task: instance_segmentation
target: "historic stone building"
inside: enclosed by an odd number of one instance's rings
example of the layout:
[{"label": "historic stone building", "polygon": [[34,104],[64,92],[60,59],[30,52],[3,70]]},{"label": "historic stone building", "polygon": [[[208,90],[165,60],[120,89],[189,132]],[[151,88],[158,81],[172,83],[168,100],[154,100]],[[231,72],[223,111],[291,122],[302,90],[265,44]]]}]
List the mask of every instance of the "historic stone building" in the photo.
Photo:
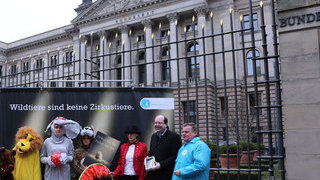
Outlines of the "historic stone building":
[{"label": "historic stone building", "polygon": [[[255,87],[253,81],[262,81],[273,80],[275,73],[274,69],[278,66],[272,58],[265,62],[258,57],[275,54],[273,44],[274,37],[272,24],[273,10],[271,1],[253,1],[251,9],[247,0],[123,0],[119,1],[99,0],[93,2],[89,0],[84,0],[75,10],[78,14],[69,25],[9,43],[0,42],[1,87],[167,87],[174,88],[175,106],[175,130],[179,131],[179,125],[184,122],[191,121],[199,122],[200,136],[209,137],[212,141],[217,134],[220,140],[243,138],[249,133],[251,138],[256,138],[256,118],[260,119],[259,125],[261,130],[275,128],[275,123],[268,124],[267,116],[274,122],[276,110],[271,108],[267,109],[254,108],[255,105],[275,104],[274,94],[277,89],[273,83],[267,86],[263,83],[258,83]],[[267,134],[261,133],[262,137],[266,138]]]}]

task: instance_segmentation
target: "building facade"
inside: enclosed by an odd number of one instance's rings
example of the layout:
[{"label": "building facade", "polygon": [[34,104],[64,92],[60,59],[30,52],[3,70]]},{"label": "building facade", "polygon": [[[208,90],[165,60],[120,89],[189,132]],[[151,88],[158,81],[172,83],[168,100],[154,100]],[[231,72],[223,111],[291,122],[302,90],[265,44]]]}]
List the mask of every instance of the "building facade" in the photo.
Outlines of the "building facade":
[{"label": "building facade", "polygon": [[282,125],[278,125],[281,108],[278,95],[280,90],[278,54],[275,42],[277,38],[275,22],[275,14],[274,1],[216,0],[126,0],[117,1],[101,0],[94,1],[86,0],[76,9],[78,14],[69,25],[10,43],[0,42],[1,88],[30,87],[128,87],[132,88],[145,87],[156,87],[173,88],[175,101],[175,131],[179,133],[184,122],[196,122],[199,129],[199,136],[212,141],[247,140],[257,141],[273,147],[279,142],[279,136],[272,130],[282,130]]}]

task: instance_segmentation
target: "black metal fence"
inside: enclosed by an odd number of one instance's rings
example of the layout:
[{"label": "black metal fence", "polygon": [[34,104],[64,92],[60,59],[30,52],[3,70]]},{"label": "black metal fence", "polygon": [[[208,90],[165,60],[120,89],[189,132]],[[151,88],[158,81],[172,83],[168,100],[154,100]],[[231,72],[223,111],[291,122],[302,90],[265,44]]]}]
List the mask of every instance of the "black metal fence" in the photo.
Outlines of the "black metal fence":
[{"label": "black metal fence", "polygon": [[[186,25],[175,21],[175,29],[166,29],[159,25],[149,37],[145,31],[142,35],[128,30],[128,43],[121,39],[116,31],[112,37],[89,35],[80,38],[78,52],[74,52],[75,47],[70,47],[32,56],[2,68],[1,83],[1,88],[16,87],[68,87],[72,88],[85,87],[121,87],[125,88],[156,87],[173,88],[175,101],[175,130],[181,134],[182,124],[186,122],[195,122],[199,131],[199,136],[211,145],[213,156],[217,159],[216,166],[211,168],[211,172],[215,172],[215,179],[273,179],[278,178],[285,179],[281,95],[281,91],[275,1],[268,2],[272,12],[267,19],[273,24],[265,24],[265,16],[263,3],[258,7],[253,8],[253,3],[249,0],[248,14],[240,17],[235,17],[235,13],[230,8],[229,16],[223,20],[215,20],[213,12],[208,12],[206,24],[197,24],[195,15],[192,19],[192,23]],[[241,158],[243,151],[257,150],[256,161],[250,161],[253,155],[248,152],[248,159],[242,165]],[[222,161],[218,159],[225,153],[227,158],[226,167],[222,167]],[[231,165],[232,154],[236,154],[236,166]],[[99,40],[108,38],[109,43]],[[253,142],[257,145],[247,146]],[[85,41],[83,48],[81,40]],[[173,36],[170,31],[175,31]]]}]

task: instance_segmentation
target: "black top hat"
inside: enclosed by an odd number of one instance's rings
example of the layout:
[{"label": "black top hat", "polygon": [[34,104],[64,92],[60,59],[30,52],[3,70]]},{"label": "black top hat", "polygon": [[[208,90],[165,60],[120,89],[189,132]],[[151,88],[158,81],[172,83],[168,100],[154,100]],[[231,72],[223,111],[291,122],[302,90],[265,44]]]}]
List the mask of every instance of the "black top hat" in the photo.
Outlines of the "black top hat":
[{"label": "black top hat", "polygon": [[134,125],[131,125],[127,126],[127,127],[125,131],[126,134],[131,133],[141,134],[141,133],[138,128]]}]

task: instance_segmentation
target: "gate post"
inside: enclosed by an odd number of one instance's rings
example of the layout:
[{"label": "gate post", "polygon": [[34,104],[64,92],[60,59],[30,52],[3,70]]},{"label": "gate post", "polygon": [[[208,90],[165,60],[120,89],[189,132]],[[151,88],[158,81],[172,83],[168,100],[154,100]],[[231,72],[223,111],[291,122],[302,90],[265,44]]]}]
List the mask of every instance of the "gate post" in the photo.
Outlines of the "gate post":
[{"label": "gate post", "polygon": [[291,180],[302,179],[306,180],[319,179],[320,172],[314,168],[320,166],[320,143],[318,139],[320,135],[320,125],[319,121],[320,113],[320,98],[319,94],[320,86],[320,56],[319,52],[320,36],[320,13],[319,9],[320,5],[320,1],[308,0],[288,0],[284,1],[277,1],[278,13],[278,20],[279,38],[281,54],[281,60],[283,99],[283,113],[285,128],[286,164],[287,179]]}]

